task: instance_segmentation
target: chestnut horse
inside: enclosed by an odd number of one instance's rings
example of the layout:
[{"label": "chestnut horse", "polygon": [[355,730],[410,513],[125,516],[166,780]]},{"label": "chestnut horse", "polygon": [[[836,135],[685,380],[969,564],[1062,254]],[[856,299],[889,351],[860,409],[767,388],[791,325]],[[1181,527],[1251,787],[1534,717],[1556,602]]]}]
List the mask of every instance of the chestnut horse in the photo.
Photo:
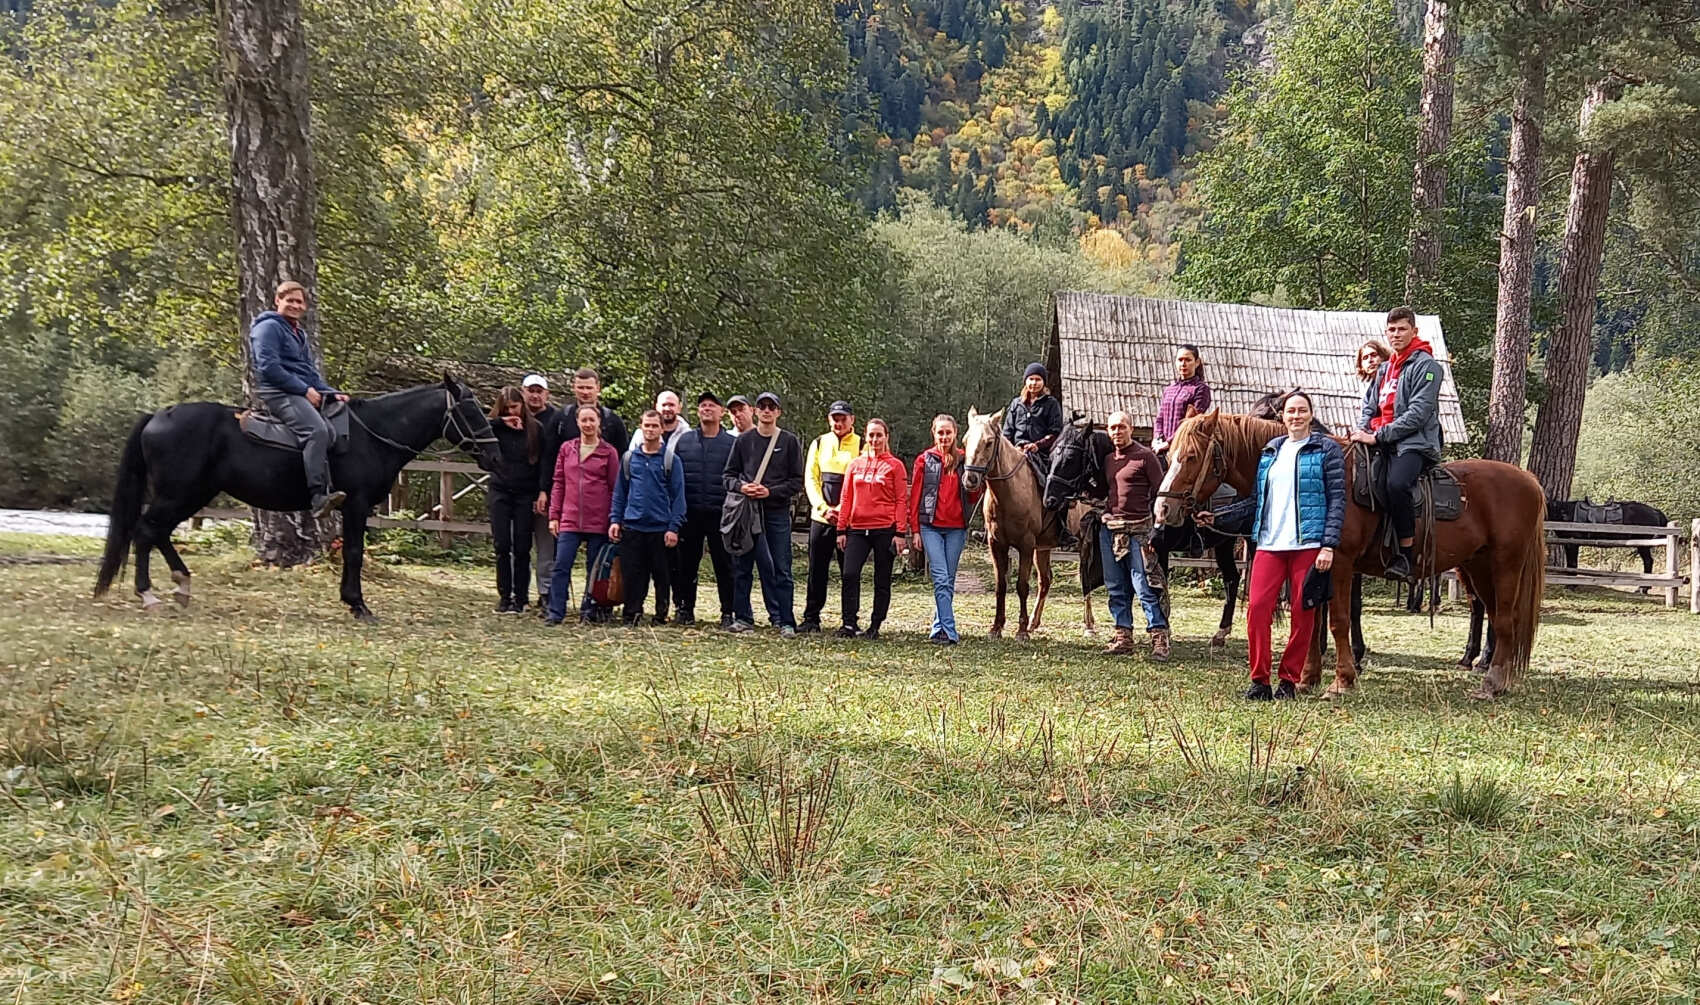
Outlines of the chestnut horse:
[{"label": "chestnut horse", "polygon": [[[1445,465],[1462,487],[1465,504],[1459,520],[1434,523],[1434,542],[1417,541],[1417,575],[1457,568],[1470,595],[1483,601],[1497,644],[1489,671],[1472,697],[1490,699],[1508,691],[1530,662],[1544,590],[1545,543],[1544,538],[1545,497],[1538,482],[1525,470],[1499,462],[1469,459]],[[1224,480],[1244,495],[1252,492],[1264,444],[1286,432],[1282,423],[1213,411],[1184,421],[1169,445],[1169,466],[1156,509],[1158,520],[1172,525],[1203,504]],[[1347,515],[1333,566],[1333,593],[1329,621],[1336,645],[1336,672],[1326,694],[1335,697],[1355,687],[1357,672],[1348,637],[1352,578],[1355,573],[1378,574],[1384,570],[1378,538],[1380,515],[1351,501],[1357,445],[1347,445]],[[1316,686],[1321,675],[1320,666],[1307,670],[1300,690]]]},{"label": "chestnut horse", "polygon": [[[995,572],[996,606],[990,637],[1000,638],[1006,619],[1006,601],[1009,577],[1009,548],[1018,549],[1020,566],[1015,584],[1021,613],[1016,637],[1023,640],[1039,628],[1052,577],[1051,554],[1057,543],[1059,523],[1043,506],[1041,481],[1024,452],[1001,434],[1002,410],[984,416],[971,407],[964,441],[964,483],[971,493],[986,487],[984,513],[990,556]],[[1038,569],[1038,594],[1029,622],[1027,606],[1028,582],[1036,564]]]}]

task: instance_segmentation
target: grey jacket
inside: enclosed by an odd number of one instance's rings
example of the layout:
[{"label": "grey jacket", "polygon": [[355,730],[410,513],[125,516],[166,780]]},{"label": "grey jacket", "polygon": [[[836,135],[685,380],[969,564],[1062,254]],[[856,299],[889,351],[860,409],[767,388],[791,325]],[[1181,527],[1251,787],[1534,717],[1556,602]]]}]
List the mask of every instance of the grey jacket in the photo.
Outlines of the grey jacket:
[{"label": "grey jacket", "polygon": [[[1395,453],[1401,455],[1415,451],[1439,461],[1443,443],[1439,414],[1439,393],[1444,374],[1444,367],[1426,351],[1417,348],[1405,361],[1400,372],[1394,398],[1395,419],[1374,432],[1379,445],[1395,447]],[[1375,377],[1367,386],[1362,406],[1359,427],[1367,431],[1371,420],[1380,410],[1378,392],[1390,363],[1383,362]]]}]

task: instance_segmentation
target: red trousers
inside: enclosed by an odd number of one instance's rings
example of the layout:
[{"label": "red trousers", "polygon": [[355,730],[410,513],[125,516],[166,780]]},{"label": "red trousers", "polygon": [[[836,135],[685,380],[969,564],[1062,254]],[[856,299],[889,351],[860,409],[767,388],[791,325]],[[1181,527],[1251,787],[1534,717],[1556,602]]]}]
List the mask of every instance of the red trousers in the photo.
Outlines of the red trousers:
[{"label": "red trousers", "polygon": [[1282,583],[1289,583],[1289,637],[1281,659],[1279,675],[1281,680],[1299,682],[1309,653],[1317,610],[1303,610],[1301,600],[1304,581],[1320,549],[1311,548],[1298,551],[1257,551],[1253,560],[1247,616],[1250,674],[1254,682],[1269,684],[1272,665],[1272,622]]}]

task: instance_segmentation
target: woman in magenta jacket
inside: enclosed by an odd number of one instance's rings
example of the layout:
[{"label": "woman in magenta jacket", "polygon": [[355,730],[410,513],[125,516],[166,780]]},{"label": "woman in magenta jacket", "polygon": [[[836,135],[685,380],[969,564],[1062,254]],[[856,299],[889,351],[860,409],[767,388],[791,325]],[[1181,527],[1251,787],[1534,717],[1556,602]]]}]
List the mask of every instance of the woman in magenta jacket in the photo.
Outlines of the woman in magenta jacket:
[{"label": "woman in magenta jacket", "polygon": [[612,500],[621,462],[617,450],[601,437],[601,416],[597,409],[582,408],[577,411],[578,438],[564,441],[559,448],[548,506],[549,528],[556,536],[556,558],[550,585],[546,624],[557,625],[563,622],[571,588],[572,568],[581,543],[584,547],[588,567],[607,544]]}]

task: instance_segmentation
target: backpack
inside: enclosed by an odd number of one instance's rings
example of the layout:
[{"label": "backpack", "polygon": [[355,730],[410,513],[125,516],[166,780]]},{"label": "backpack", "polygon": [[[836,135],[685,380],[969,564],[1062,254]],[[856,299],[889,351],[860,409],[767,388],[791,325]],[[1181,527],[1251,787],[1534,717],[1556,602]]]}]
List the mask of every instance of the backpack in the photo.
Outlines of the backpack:
[{"label": "backpack", "polygon": [[[670,476],[674,465],[677,440],[681,437],[675,436],[667,439],[664,443],[662,452],[664,476]],[[633,454],[641,449],[641,440],[631,444],[622,459],[622,472],[629,483],[631,479],[631,459]]]},{"label": "backpack", "polygon": [[604,622],[610,620],[616,607],[623,601],[623,581],[618,555],[618,545],[609,541],[587,562],[585,587],[582,593],[581,620],[592,622]]}]

